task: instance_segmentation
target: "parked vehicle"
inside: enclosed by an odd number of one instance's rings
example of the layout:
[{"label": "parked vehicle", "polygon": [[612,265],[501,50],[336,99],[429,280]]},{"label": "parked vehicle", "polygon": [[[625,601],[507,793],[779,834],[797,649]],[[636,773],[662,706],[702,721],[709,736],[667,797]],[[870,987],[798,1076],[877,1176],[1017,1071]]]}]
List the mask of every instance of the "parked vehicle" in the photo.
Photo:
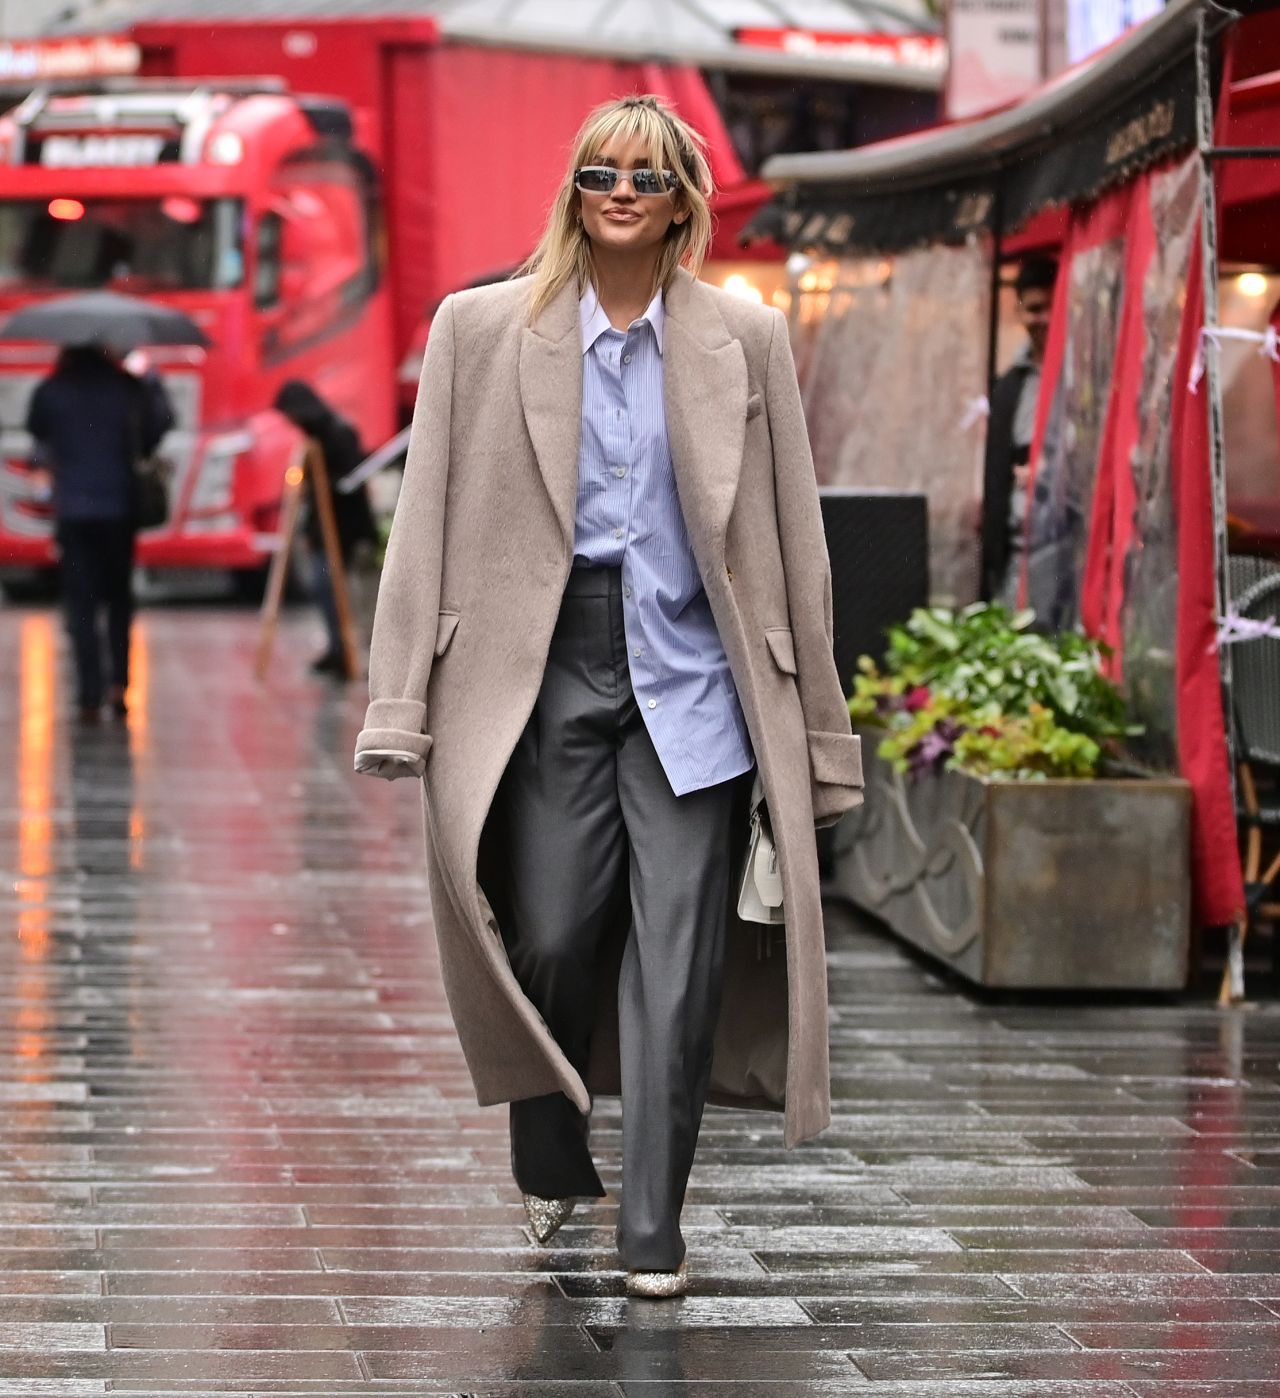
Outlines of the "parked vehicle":
[{"label": "parked vehicle", "polygon": [[[41,298],[88,288],[109,288],[170,303],[193,316],[212,342],[208,348],[150,351],[176,407],[180,425],[164,444],[177,469],[171,520],[140,539],[139,560],[148,566],[260,570],[271,555],[285,473],[297,440],[270,405],[284,380],[305,379],[374,445],[389,437],[411,408],[430,316],[447,292],[518,265],[535,243],[567,144],[590,106],[628,89],[664,92],[710,137],[713,168],[722,189],[723,248],[765,189],[744,175],[701,75],[691,68],[442,42],[434,22],[422,18],[297,24],[242,22],[136,25],[144,75],[70,92],[37,91],[0,121],[0,317]],[[29,443],[19,429],[32,387],[48,372],[52,354],[45,346],[3,344],[0,358],[0,570],[46,568],[52,559],[47,507],[33,491]]]}]

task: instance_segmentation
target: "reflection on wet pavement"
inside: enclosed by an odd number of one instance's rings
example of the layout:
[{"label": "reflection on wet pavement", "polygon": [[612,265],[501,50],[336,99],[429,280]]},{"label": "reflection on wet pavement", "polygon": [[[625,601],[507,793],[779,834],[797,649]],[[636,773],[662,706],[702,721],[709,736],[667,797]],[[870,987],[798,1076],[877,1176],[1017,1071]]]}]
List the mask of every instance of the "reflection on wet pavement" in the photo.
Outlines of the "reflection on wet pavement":
[{"label": "reflection on wet pavement", "polygon": [[[613,1204],[581,1210],[547,1251],[532,1247],[508,1172],[504,1111],[475,1108],[447,1015],[431,938],[415,792],[350,774],[362,698],[305,673],[314,640],[305,617],[287,622],[269,682],[250,679],[254,617],[209,611],[151,612],[139,628],[131,723],[83,730],[68,723],[63,643],[50,613],[0,611],[10,681],[0,694],[9,746],[0,846],[6,877],[0,1031],[0,1394],[565,1394],[573,1396],[918,1394],[923,1398],[1276,1394],[1280,1388],[1280,1019],[1270,1004],[1227,1013],[1205,1004],[979,1004],[835,910],[831,918],[835,1123],[819,1141],[785,1154],[774,1117],[710,1111],[686,1212],[694,1285],[684,1302],[628,1302],[611,1248]],[[601,1103],[596,1133],[607,1185],[617,1188],[618,1109]]]}]

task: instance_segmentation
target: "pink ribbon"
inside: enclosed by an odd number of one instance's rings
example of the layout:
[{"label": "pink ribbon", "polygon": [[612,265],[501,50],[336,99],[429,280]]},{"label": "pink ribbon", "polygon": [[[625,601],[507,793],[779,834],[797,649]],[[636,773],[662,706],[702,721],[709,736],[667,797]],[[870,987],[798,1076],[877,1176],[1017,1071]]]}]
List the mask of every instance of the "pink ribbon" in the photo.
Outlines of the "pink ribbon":
[{"label": "pink ribbon", "polygon": [[1280,639],[1280,625],[1277,625],[1275,617],[1263,619],[1245,618],[1234,612],[1230,612],[1220,619],[1214,646],[1210,647],[1210,653],[1220,646],[1258,639]]},{"label": "pink ribbon", "polygon": [[1240,328],[1205,325],[1202,329],[1191,371],[1188,386],[1191,393],[1196,394],[1206,371],[1206,344],[1211,342],[1220,350],[1224,339],[1258,343],[1258,355],[1280,364],[1280,339],[1275,326],[1269,325],[1264,333]]}]

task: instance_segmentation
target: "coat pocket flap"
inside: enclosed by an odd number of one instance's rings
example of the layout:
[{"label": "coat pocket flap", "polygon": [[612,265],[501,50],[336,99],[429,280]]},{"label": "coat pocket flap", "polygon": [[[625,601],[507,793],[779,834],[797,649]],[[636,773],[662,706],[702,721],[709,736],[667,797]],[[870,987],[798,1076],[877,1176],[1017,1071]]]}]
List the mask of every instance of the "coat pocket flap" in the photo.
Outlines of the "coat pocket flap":
[{"label": "coat pocket flap", "polygon": [[818,784],[859,788],[863,786],[861,754],[861,741],[859,735],[809,731],[807,735],[813,781]]},{"label": "coat pocket flap", "polygon": [[455,612],[441,611],[438,615],[438,623],[434,649],[434,656],[441,657],[449,647],[457,627],[459,619],[459,614]]},{"label": "coat pocket flap", "polygon": [[774,661],[780,671],[793,676],[797,674],[797,670],[792,633],[790,628],[782,627],[774,627],[765,629],[765,638]]}]

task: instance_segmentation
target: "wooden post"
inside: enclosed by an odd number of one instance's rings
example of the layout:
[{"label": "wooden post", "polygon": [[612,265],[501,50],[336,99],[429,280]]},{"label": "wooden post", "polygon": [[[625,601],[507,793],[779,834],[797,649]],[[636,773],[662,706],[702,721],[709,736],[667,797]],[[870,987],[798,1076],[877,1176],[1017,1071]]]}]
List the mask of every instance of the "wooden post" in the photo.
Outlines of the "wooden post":
[{"label": "wooden post", "polygon": [[255,666],[255,676],[260,681],[265,678],[272,651],[288,573],[290,556],[300,516],[304,477],[304,451],[300,451],[294,461],[286,470],[282,501],[279,542],[271,561],[261,613],[260,629]]},{"label": "wooden post", "polygon": [[341,637],[344,676],[349,680],[359,678],[359,660],[354,635],[346,573],[328,476],[323,454],[314,441],[309,440],[304,458],[304,470],[311,475],[313,504],[317,513]]}]

